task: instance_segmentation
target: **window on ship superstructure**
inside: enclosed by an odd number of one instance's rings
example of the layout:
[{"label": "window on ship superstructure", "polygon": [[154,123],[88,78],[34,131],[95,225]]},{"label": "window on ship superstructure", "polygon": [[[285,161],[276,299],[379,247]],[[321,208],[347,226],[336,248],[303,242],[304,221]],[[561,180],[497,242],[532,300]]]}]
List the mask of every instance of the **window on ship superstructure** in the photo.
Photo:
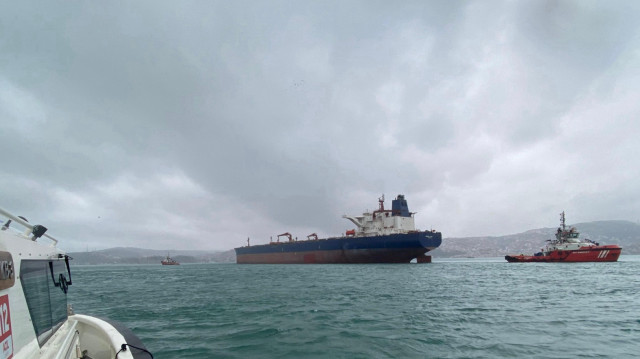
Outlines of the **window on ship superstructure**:
[{"label": "window on ship superstructure", "polygon": [[[61,274],[66,277],[67,272],[64,260],[22,260],[20,274],[20,278],[27,304],[39,345],[42,346],[62,324],[67,318],[67,294],[58,286],[53,282],[53,278],[58,279]],[[53,273],[51,271],[50,262],[52,263]]]}]

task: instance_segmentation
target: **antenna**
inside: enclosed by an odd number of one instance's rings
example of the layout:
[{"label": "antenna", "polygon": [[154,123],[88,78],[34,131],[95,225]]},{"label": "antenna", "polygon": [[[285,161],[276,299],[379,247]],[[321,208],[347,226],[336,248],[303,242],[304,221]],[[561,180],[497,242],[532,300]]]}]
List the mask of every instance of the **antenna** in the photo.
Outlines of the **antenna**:
[{"label": "antenna", "polygon": [[379,211],[384,211],[384,194],[381,195],[383,196],[378,199],[379,201]]}]

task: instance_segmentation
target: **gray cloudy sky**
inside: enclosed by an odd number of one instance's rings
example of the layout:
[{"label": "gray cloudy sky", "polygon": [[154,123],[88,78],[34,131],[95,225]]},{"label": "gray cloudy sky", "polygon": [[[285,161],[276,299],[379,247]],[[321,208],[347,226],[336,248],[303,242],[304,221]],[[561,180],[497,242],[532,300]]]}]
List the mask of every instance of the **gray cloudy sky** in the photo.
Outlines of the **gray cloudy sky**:
[{"label": "gray cloudy sky", "polygon": [[0,6],[0,148],[3,154],[0,176],[0,206],[48,227],[64,250],[79,250],[129,246],[158,249],[228,249],[244,244],[248,236],[256,245],[286,230],[301,238],[315,231],[321,236],[338,235],[353,226],[340,216],[377,208],[377,198],[384,193],[388,204],[399,192],[406,195],[419,229],[440,229],[445,237],[511,234],[533,228],[555,226],[563,209],[570,223],[609,219],[639,220],[640,203],[640,119],[640,3],[631,1],[190,1],[43,2],[4,1]]}]

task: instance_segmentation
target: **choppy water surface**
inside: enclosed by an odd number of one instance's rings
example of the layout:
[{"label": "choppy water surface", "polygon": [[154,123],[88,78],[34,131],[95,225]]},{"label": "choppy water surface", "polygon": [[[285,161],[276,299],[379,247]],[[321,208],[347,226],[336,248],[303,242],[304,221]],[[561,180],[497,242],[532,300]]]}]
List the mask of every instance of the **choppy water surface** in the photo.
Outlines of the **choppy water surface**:
[{"label": "choppy water surface", "polygon": [[173,266],[150,265],[136,266],[75,266],[69,300],[77,313],[107,317],[124,322],[140,337],[156,358],[486,358],[509,357],[564,358],[638,357],[640,350],[640,256],[623,256],[618,263],[551,264],[541,263],[506,263],[503,259],[465,260],[435,260],[432,264],[378,265],[261,265],[205,264]]}]

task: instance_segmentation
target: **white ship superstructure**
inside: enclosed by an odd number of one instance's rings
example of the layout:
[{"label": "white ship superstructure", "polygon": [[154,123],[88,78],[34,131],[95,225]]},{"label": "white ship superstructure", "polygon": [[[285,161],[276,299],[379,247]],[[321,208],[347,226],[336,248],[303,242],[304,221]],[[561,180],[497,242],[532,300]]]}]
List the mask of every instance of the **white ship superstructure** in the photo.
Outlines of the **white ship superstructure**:
[{"label": "white ship superstructure", "polygon": [[354,223],[357,227],[356,231],[347,233],[358,237],[407,233],[415,231],[414,213],[409,212],[407,202],[403,195],[398,195],[392,202],[392,210],[384,210],[384,194],[379,200],[379,209],[372,212],[366,212],[359,216],[353,216],[343,215],[343,217]]}]

